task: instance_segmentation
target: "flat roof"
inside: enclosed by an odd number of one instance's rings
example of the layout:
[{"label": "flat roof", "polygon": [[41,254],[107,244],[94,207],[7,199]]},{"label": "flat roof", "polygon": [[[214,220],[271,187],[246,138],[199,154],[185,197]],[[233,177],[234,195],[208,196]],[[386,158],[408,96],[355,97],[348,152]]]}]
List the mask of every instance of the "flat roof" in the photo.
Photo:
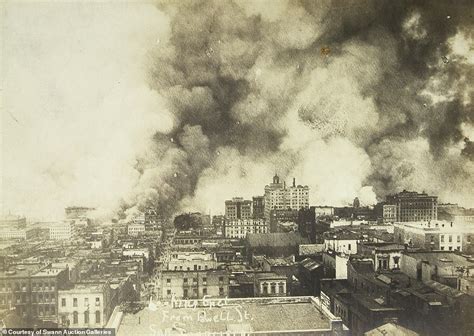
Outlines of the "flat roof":
[{"label": "flat roof", "polygon": [[302,300],[284,298],[262,299],[258,298],[244,299],[227,299],[221,307],[200,307],[174,308],[170,306],[159,306],[154,308],[148,307],[135,314],[124,314],[117,336],[128,335],[151,335],[168,330],[172,333],[177,333],[176,327],[186,330],[186,334],[232,332],[266,332],[289,331],[331,330],[331,317],[317,307],[317,303],[309,298]]}]

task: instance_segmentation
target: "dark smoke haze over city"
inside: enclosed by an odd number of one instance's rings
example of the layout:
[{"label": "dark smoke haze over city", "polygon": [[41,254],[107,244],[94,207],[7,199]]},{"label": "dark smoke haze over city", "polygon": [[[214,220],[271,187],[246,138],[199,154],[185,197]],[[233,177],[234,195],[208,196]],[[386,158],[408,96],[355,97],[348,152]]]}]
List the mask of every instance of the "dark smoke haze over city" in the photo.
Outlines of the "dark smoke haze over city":
[{"label": "dark smoke haze over city", "polygon": [[[348,1],[274,1],[270,3],[249,1],[163,1],[153,4],[117,4],[117,13],[110,11],[111,5],[62,5],[45,13],[31,15],[39,35],[32,35],[33,28],[25,28],[15,36],[7,35],[5,45],[13,50],[6,57],[20,56],[6,72],[24,78],[47,77],[46,89],[27,83],[23,97],[13,91],[15,85],[5,85],[4,142],[4,153],[3,210],[23,210],[19,204],[41,197],[34,215],[41,216],[52,206],[85,203],[123,215],[152,206],[167,214],[185,211],[222,212],[223,201],[231,197],[260,195],[275,173],[290,182],[294,176],[297,183],[310,185],[310,204],[346,205],[356,196],[365,204],[373,204],[388,194],[406,189],[438,194],[441,201],[474,206],[474,171],[473,50],[473,10],[468,1]],[[62,12],[76,15],[69,32],[56,32],[56,38],[41,38],[41,31],[49,31]],[[84,60],[89,67],[68,69],[68,58],[41,54],[41,43],[71,55],[72,62]],[[31,38],[37,40],[37,61],[21,58],[21,50]],[[44,120],[62,120],[44,134],[36,120],[43,113]],[[37,100],[35,116],[25,101],[36,90],[42,98]],[[86,37],[87,23],[101,22],[102,32]],[[107,48],[106,57],[94,59],[93,48]],[[18,168],[30,155],[35,158],[29,167]],[[7,20],[16,21],[14,8],[7,11]],[[32,141],[17,141],[23,130]],[[86,99],[96,103],[84,106]],[[22,180],[23,175],[36,177]]]}]

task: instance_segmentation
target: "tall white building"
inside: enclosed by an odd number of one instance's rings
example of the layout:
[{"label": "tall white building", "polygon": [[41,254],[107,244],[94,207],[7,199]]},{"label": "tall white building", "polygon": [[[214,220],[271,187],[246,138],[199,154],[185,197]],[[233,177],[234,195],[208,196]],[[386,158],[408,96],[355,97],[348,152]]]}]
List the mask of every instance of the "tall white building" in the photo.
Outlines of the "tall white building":
[{"label": "tall white building", "polygon": [[75,228],[74,221],[68,220],[64,220],[66,221],[52,222],[48,224],[49,234],[49,239],[54,240],[70,240],[75,234]]},{"label": "tall white building", "polygon": [[285,182],[280,182],[280,177],[276,174],[273,178],[273,183],[265,186],[265,218],[269,219],[271,210],[297,210],[309,207],[309,186],[296,185],[295,179],[293,177],[293,184],[287,188]]}]

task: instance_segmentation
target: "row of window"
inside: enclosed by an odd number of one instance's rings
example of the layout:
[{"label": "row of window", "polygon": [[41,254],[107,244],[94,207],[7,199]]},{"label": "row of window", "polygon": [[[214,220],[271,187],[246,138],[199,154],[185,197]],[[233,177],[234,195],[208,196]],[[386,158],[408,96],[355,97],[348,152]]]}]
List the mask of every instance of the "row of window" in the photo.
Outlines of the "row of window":
[{"label": "row of window", "polygon": [[[2,292],[9,291],[27,291],[28,289],[28,284],[25,282],[16,282],[12,283],[4,283],[0,284],[0,288]],[[55,290],[55,282],[32,282],[31,287],[32,291],[41,290],[43,291],[48,290]]]},{"label": "row of window", "polygon": [[[198,270],[202,270],[202,266],[200,265],[194,265],[194,269],[195,271]],[[204,265],[204,270],[208,270],[208,265]],[[179,266],[179,270],[183,270],[183,266]],[[190,267],[186,267],[186,270],[189,271],[191,270]],[[174,270],[178,270],[178,266],[176,266],[175,265]]]},{"label": "row of window", "polygon": [[[76,326],[79,322],[79,313],[75,310],[72,315],[72,324]],[[85,324],[88,324],[90,320],[90,312],[86,310],[83,314]],[[101,323],[101,312],[99,311],[95,311],[95,323],[97,324]],[[63,315],[61,317],[61,323],[64,325],[68,325],[70,321],[67,318],[67,316]]]},{"label": "row of window", "polygon": [[[29,301],[29,296],[25,293],[21,293],[23,294],[18,294],[14,295],[10,294],[4,295],[0,295],[0,301],[1,305],[14,302],[18,303],[28,303]],[[51,302],[51,303],[55,302],[55,295],[54,293],[48,294],[50,293],[32,293],[31,296],[31,302],[34,303],[46,303]]]},{"label": "row of window", "polygon": [[[224,280],[224,277],[222,276],[221,275],[218,279],[221,284]],[[202,280],[203,284],[207,283],[207,277],[203,277]],[[187,284],[188,282],[188,278],[183,278],[183,283]],[[166,281],[167,284],[171,284],[171,279],[169,278],[167,278]],[[198,283],[198,279],[197,278],[193,278],[193,283]]]},{"label": "row of window", "polygon": [[[83,306],[85,307],[89,307],[89,299],[87,296],[83,301]],[[62,307],[66,307],[67,305],[67,298],[61,298],[61,305]],[[73,298],[72,302],[72,306],[74,307],[78,307],[78,298]],[[95,306],[100,306],[100,297],[96,297],[95,300]]]},{"label": "row of window", "polygon": [[[277,284],[275,283],[270,283],[270,286],[266,283],[263,283],[262,287],[264,295],[269,293],[269,287],[270,287],[270,293],[272,294],[276,294],[277,292],[276,293]],[[278,293],[284,293],[284,285],[281,281],[279,284],[278,282]]]},{"label": "row of window", "polygon": [[[183,288],[183,296],[184,298],[188,298],[189,296],[189,290],[185,288],[184,290]],[[195,288],[191,291],[193,292],[193,297],[197,297],[199,294],[199,292],[197,288]],[[219,287],[219,295],[221,295],[221,296],[225,294],[224,289],[223,287]],[[202,294],[204,295],[208,295],[208,290],[207,288],[203,288],[202,290]],[[171,296],[172,294],[172,292],[169,288],[167,291],[167,296]]]},{"label": "row of window", "polygon": [[[452,242],[453,240],[453,235],[446,235],[448,238],[448,242]],[[445,242],[445,235],[440,235],[440,240],[441,242]],[[461,241],[461,236],[459,235],[458,234],[456,238],[458,243],[462,242]]]}]

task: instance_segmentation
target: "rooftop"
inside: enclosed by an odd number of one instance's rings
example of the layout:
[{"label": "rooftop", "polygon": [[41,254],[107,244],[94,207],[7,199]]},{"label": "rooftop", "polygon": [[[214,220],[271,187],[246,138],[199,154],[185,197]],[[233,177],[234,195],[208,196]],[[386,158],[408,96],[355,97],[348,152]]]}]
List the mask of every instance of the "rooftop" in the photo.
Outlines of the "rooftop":
[{"label": "rooftop", "polygon": [[117,335],[152,335],[161,332],[169,331],[177,333],[173,326],[177,325],[188,334],[207,333],[242,332],[267,332],[290,331],[294,333],[301,331],[331,330],[331,321],[342,323],[324,308],[320,308],[319,299],[311,297],[298,297],[288,298],[274,298],[222,299],[219,307],[202,306],[185,308],[176,308],[169,306],[155,306],[151,305],[135,315],[128,314],[124,316]]},{"label": "rooftop", "polygon": [[275,247],[290,246],[294,246],[307,243],[307,239],[302,237],[297,233],[292,232],[288,233],[264,233],[250,234],[246,237],[250,245],[255,247],[260,246],[271,246]]},{"label": "rooftop", "polygon": [[411,330],[394,323],[387,323],[385,324],[380,326],[365,333],[364,335],[367,336],[418,336],[419,334]]},{"label": "rooftop", "polygon": [[468,257],[460,255],[453,251],[444,251],[416,252],[404,252],[404,254],[413,258],[423,261],[427,262],[431,265],[446,265],[447,262],[451,262],[456,266],[474,267],[474,260]]}]

